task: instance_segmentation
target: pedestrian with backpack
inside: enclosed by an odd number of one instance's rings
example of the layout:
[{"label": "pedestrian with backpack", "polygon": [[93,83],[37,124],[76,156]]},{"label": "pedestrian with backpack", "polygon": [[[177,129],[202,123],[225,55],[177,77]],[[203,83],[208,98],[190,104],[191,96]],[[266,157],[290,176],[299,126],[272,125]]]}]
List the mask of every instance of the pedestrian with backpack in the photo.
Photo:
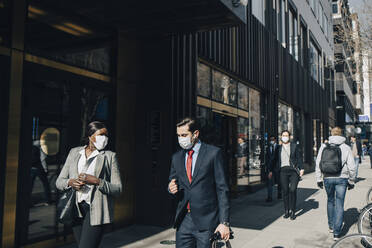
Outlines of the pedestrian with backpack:
[{"label": "pedestrian with backpack", "polygon": [[327,204],[327,210],[329,230],[334,236],[335,241],[340,238],[343,220],[344,210],[344,201],[346,193],[346,189],[353,189],[356,175],[356,167],[350,146],[345,144],[346,138],[342,136],[342,128],[336,127],[331,130],[331,136],[328,144],[323,144],[320,149],[316,161],[316,178],[318,187],[322,189],[324,184],[328,199]]}]

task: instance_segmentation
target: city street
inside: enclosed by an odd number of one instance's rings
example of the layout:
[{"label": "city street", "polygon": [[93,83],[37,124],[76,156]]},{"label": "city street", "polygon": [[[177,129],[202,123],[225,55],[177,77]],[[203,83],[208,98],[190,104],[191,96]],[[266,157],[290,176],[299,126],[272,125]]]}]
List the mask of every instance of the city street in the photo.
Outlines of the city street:
[{"label": "city street", "polygon": [[[266,189],[263,189],[253,194],[242,196],[232,201],[231,218],[232,228],[235,234],[235,239],[230,242],[234,248],[329,248],[333,243],[333,237],[328,231],[326,212],[326,196],[324,190],[319,190],[316,186],[314,173],[309,173],[303,177],[298,190],[297,219],[293,221],[282,218],[283,207],[281,201],[274,200],[274,202],[269,204],[265,202],[266,194]],[[141,226],[135,225],[106,235],[103,241],[102,247],[148,248],[157,248],[176,247],[172,245],[161,244],[162,241],[174,241],[174,229],[169,229],[165,230],[157,227]],[[348,234],[356,233],[357,229],[356,224],[359,212],[365,206],[365,198],[367,191],[372,184],[372,171],[370,168],[369,157],[366,157],[359,169],[359,174],[360,180],[352,191],[347,191],[345,202],[345,213],[343,233]],[[74,244],[63,248],[72,248],[76,247]]]}]

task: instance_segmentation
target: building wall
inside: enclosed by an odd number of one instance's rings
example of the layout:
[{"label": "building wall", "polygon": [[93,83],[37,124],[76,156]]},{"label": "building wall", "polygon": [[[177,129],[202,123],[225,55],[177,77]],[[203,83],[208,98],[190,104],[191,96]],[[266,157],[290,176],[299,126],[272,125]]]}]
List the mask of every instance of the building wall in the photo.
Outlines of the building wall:
[{"label": "building wall", "polygon": [[371,86],[372,76],[370,68],[372,68],[372,65],[369,63],[371,62],[370,55],[364,53],[363,56],[363,83],[364,103],[364,115],[368,115],[370,121],[371,119],[371,110],[370,106],[372,101],[371,96]]}]

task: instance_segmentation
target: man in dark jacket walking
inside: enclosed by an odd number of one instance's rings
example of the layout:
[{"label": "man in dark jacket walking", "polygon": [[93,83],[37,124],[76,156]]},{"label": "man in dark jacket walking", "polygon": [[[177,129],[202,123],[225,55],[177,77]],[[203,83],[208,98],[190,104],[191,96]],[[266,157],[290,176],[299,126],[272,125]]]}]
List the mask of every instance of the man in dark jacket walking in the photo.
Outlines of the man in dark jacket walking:
[{"label": "man in dark jacket walking", "polygon": [[277,192],[278,200],[282,198],[280,182],[280,169],[277,162],[279,156],[278,152],[279,150],[279,146],[276,141],[276,137],[272,135],[270,137],[270,142],[267,148],[266,155],[266,164],[265,169],[266,167],[267,182],[268,196],[266,200],[266,202],[272,202],[273,186],[274,184],[278,184],[278,194]]},{"label": "man in dark jacket walking", "polygon": [[169,179],[168,191],[177,197],[177,208],[174,227],[177,228],[176,237],[176,248],[211,248],[210,238],[213,233],[219,232],[221,236],[224,240],[228,240],[230,235],[229,212],[229,189],[226,178],[223,164],[222,151],[217,147],[203,143],[199,139],[199,128],[195,119],[189,118],[185,118],[177,124],[177,132],[179,144],[183,149],[177,152],[173,155]]}]

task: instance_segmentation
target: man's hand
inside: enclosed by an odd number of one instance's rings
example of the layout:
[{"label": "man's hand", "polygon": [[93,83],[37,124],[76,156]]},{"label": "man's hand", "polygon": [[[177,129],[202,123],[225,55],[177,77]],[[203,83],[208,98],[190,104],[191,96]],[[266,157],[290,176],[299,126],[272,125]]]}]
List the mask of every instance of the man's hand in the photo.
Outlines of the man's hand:
[{"label": "man's hand", "polygon": [[318,182],[317,183],[318,187],[322,189],[323,189],[323,183],[324,182],[320,181]]},{"label": "man's hand", "polygon": [[304,169],[300,170],[300,176],[301,178],[304,174]]},{"label": "man's hand", "polygon": [[68,182],[68,186],[72,187],[73,188],[78,191],[79,190],[86,184],[76,179],[70,179]]},{"label": "man's hand", "polygon": [[178,191],[178,187],[176,183],[176,179],[172,179],[170,183],[169,184],[168,188],[170,193],[172,194],[176,194]]},{"label": "man's hand", "polygon": [[268,177],[270,180],[272,177],[273,173],[271,172],[269,172]]},{"label": "man's hand", "polygon": [[215,231],[215,233],[219,232],[221,236],[221,237],[223,240],[228,241],[230,237],[230,228],[227,226],[223,224],[219,224]]},{"label": "man's hand", "polygon": [[355,185],[352,183],[348,182],[347,185],[347,189],[349,190],[353,189]]},{"label": "man's hand", "polygon": [[93,185],[99,185],[100,181],[98,178],[92,175],[87,174],[85,173],[81,173],[78,178],[78,180],[84,183],[84,184]]}]

